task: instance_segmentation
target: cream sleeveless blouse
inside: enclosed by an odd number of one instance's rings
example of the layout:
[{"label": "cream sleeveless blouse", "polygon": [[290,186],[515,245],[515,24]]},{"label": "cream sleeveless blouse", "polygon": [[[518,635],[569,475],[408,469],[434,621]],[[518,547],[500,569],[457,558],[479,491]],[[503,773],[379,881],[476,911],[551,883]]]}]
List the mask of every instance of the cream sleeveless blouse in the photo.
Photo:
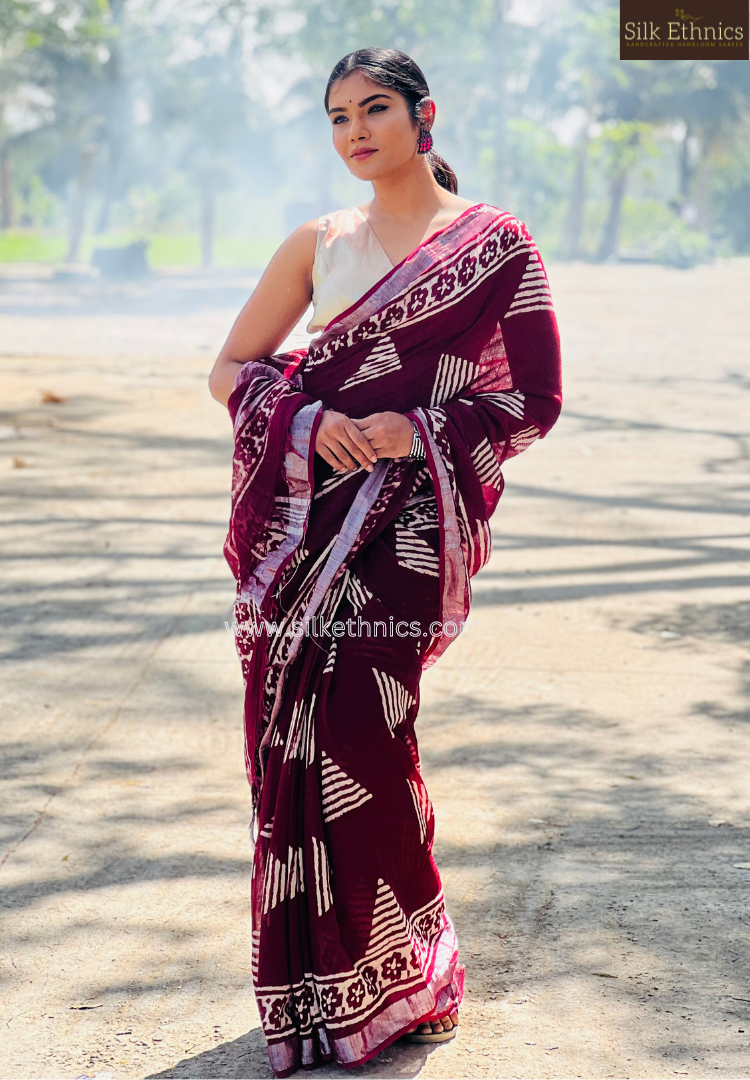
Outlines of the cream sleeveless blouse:
[{"label": "cream sleeveless blouse", "polygon": [[307,333],[316,333],[356,302],[376,283],[393,268],[392,264],[361,211],[357,208],[337,211],[319,218],[315,256],[312,273],[313,290],[312,299],[314,310],[307,328]]}]

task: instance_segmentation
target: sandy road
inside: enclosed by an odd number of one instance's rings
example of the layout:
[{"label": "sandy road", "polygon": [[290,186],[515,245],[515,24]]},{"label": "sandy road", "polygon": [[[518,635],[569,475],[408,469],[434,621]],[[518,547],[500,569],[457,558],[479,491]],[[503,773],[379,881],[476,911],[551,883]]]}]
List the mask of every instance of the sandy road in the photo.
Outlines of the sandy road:
[{"label": "sandy road", "polygon": [[[749,260],[685,272],[645,267],[552,267],[551,278],[565,343],[566,412],[550,437],[506,467],[507,491],[493,522],[494,555],[473,590],[478,633],[457,641],[425,678],[419,731],[424,764],[438,819],[437,855],[469,974],[460,1036],[442,1049],[393,1048],[356,1074],[386,1077],[750,1077],[750,571],[750,467]],[[206,394],[210,361],[250,286],[244,278],[163,278],[140,287],[58,285],[21,274],[0,284],[2,548],[2,739],[4,783],[1,842],[0,1076],[19,1078],[269,1077],[249,976],[247,789],[242,765],[239,666],[223,620],[229,619],[234,585],[221,553],[227,518],[230,444],[227,416]],[[66,400],[42,404],[45,389]]]}]

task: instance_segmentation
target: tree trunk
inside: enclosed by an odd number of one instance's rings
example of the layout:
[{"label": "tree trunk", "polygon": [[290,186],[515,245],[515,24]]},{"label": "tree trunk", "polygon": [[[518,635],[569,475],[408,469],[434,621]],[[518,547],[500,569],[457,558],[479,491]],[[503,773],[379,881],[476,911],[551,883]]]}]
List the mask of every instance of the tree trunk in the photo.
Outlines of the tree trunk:
[{"label": "tree trunk", "polygon": [[588,118],[580,138],[576,155],[576,161],[569,210],[562,247],[564,258],[572,260],[580,257],[580,241],[582,230],[586,196],[586,173],[589,137],[588,136]]},{"label": "tree trunk", "polygon": [[210,267],[213,262],[214,232],[215,220],[215,189],[212,175],[207,173],[201,177],[200,188],[200,215],[202,267]]},{"label": "tree trunk", "polygon": [[9,229],[13,227],[14,221],[14,214],[12,184],[12,167],[9,152],[6,147],[0,154],[0,229]]},{"label": "tree trunk", "polygon": [[96,152],[96,147],[89,145],[84,145],[80,149],[77,175],[71,201],[69,228],[69,243],[67,257],[67,262],[73,263],[79,259],[80,246],[85,232],[86,216],[90,196],[91,176],[93,163]]},{"label": "tree trunk", "polygon": [[711,231],[711,172],[710,161],[714,140],[710,134],[705,134],[702,141],[700,158],[696,168],[695,192],[696,216],[696,222],[699,229],[707,234]]},{"label": "tree trunk", "polygon": [[680,195],[683,203],[689,201],[691,190],[693,174],[693,166],[691,161],[690,146],[691,131],[690,126],[686,124],[685,136],[682,145],[680,155]]},{"label": "tree trunk", "polygon": [[105,124],[104,134],[107,150],[103,182],[103,199],[94,230],[98,234],[108,231],[112,206],[119,194],[122,163],[130,130],[130,112],[127,80],[124,68],[121,48],[118,39],[124,24],[124,0],[109,0],[109,8],[113,22],[118,32],[108,44],[110,55],[103,67],[104,80],[102,102]]},{"label": "tree trunk", "polygon": [[495,185],[497,205],[501,210],[508,209],[510,202],[510,166],[508,142],[508,126],[507,57],[508,53],[507,42],[508,27],[504,17],[508,0],[495,0],[495,31],[491,39],[494,46],[490,58],[491,66],[496,72],[495,97],[496,101],[495,122],[495,152],[496,156]]},{"label": "tree trunk", "polygon": [[596,261],[603,262],[616,253],[618,245],[621,220],[621,214],[627,179],[627,170],[622,170],[615,175],[610,186],[610,202],[608,215],[602,235]]}]

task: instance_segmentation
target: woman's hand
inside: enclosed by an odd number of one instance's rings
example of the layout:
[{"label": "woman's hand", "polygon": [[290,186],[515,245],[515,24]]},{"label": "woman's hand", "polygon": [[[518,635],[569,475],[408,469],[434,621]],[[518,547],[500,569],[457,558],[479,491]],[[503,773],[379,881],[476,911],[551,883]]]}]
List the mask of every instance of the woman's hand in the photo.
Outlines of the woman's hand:
[{"label": "woman's hand", "polygon": [[371,473],[378,456],[369,441],[356,424],[344,414],[331,410],[324,410],[317,432],[315,450],[320,456],[338,472],[352,471],[361,466]]},{"label": "woman's hand", "polygon": [[399,413],[386,411],[372,414],[361,419],[355,419],[351,421],[367,439],[379,458],[392,458],[405,457],[411,452],[414,430],[414,424],[409,418]]}]

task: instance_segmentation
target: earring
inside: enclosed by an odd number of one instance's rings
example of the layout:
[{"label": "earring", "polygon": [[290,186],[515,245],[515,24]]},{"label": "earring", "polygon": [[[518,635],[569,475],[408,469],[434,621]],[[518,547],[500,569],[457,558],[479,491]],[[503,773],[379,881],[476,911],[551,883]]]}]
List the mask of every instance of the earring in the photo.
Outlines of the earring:
[{"label": "earring", "polygon": [[430,131],[426,129],[420,128],[419,133],[418,146],[417,150],[418,154],[423,155],[427,153],[431,150],[433,143],[433,139]]}]

